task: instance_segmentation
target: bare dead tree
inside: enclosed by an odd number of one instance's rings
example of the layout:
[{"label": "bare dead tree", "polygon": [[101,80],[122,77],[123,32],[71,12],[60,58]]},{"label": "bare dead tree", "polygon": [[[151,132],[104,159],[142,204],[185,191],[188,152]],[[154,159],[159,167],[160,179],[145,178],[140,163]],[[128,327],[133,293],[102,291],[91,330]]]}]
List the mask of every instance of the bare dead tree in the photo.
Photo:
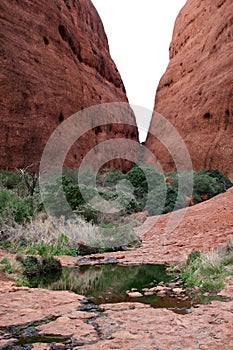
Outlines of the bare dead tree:
[{"label": "bare dead tree", "polygon": [[19,169],[21,173],[23,179],[30,195],[31,196],[33,196],[37,183],[39,177],[37,173],[30,172],[29,170],[39,163],[37,162],[38,163],[33,163],[22,169]]}]

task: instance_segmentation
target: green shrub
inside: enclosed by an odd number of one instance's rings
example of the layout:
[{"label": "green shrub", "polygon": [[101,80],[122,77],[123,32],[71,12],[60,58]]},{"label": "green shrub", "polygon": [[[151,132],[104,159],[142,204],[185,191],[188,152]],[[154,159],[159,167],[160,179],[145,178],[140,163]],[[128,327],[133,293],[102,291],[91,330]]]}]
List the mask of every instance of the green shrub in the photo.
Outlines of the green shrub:
[{"label": "green shrub", "polygon": [[189,265],[195,261],[195,260],[200,258],[201,256],[201,251],[194,251],[190,253],[187,260],[187,265]]},{"label": "green shrub", "polygon": [[18,223],[23,223],[21,222],[29,221],[33,214],[33,201],[32,197],[21,198],[16,195],[12,190],[2,189],[0,187],[0,223],[3,222],[10,224],[10,225],[14,223],[14,221]]},{"label": "green shrub", "polygon": [[201,196],[205,194],[209,195],[208,196],[209,199],[218,193],[218,187],[217,183],[215,179],[206,174],[198,173],[194,173],[194,178],[193,195],[196,201],[199,202],[202,200]]},{"label": "green shrub", "polygon": [[11,199],[11,197],[13,194],[9,191],[7,189],[3,188],[0,187],[0,213],[2,213],[6,208],[8,204]]},{"label": "green shrub", "polygon": [[119,202],[121,208],[122,208],[120,212],[121,215],[131,214],[140,210],[139,204],[136,199],[134,195],[130,193],[124,192],[118,192],[118,197],[117,201]]},{"label": "green shrub", "polygon": [[32,276],[44,274],[61,272],[62,267],[60,262],[52,257],[48,257],[38,258],[34,256],[27,256],[21,260],[24,270],[24,274],[27,276]]},{"label": "green shrub", "polygon": [[54,273],[61,272],[62,268],[60,261],[52,257],[45,257],[41,258],[41,272],[44,274],[50,273]]},{"label": "green shrub", "polygon": [[72,183],[77,184],[78,184],[78,169],[73,169],[66,167],[64,167],[62,171],[62,174],[64,178],[68,178],[68,179],[72,180]]},{"label": "green shrub", "polygon": [[63,190],[66,196],[66,198],[68,202],[72,209],[73,210],[75,210],[78,206],[83,204],[85,203],[83,198],[79,187],[77,184],[73,184],[72,180],[63,176],[62,179],[62,183],[59,189],[60,189],[59,193]]},{"label": "green shrub", "polygon": [[32,207],[32,198],[28,197],[21,200],[20,199],[16,199],[12,204],[12,208],[14,213],[14,217],[16,222],[21,223],[25,221],[29,221],[33,214]]},{"label": "green shrub", "polygon": [[29,276],[38,275],[41,273],[41,267],[39,262],[37,258],[38,257],[32,256],[27,256],[26,258],[22,260],[22,262],[24,269],[24,273]]},{"label": "green shrub", "polygon": [[77,203],[83,204],[83,199],[80,192],[78,185],[73,184],[72,180],[63,176],[60,178],[53,177],[52,182],[45,184],[44,199],[45,203],[50,212],[50,214],[58,217],[62,215],[68,215],[69,209],[65,208],[63,203],[61,199],[65,195],[72,209],[76,207]]},{"label": "green shrub", "polygon": [[121,180],[125,179],[125,175],[121,172],[119,170],[111,169],[110,170],[108,174],[105,179],[104,184],[106,187],[110,187],[114,186]]},{"label": "green shrub", "polygon": [[225,191],[229,188],[233,186],[233,185],[229,179],[223,174],[217,170],[205,170],[203,169],[198,172],[194,172],[194,181],[193,196],[195,199],[197,203],[202,201],[202,196],[204,195],[208,195],[208,198],[212,198],[212,197]]},{"label": "green shrub", "polygon": [[145,209],[146,210],[148,211],[149,215],[154,215],[165,214],[174,210],[174,208],[178,209],[186,207],[185,196],[182,196],[178,198],[178,189],[169,184],[166,185],[168,186],[163,185],[163,187],[159,187],[156,189],[150,192],[147,197]]},{"label": "green shrub", "polygon": [[117,191],[119,192],[113,191],[99,191],[100,196],[111,204],[111,207],[115,208],[115,209],[120,211],[120,215],[130,214],[138,211],[140,208],[139,204],[134,195],[129,191],[130,192],[124,191]]},{"label": "green shrub", "polygon": [[5,257],[1,259],[0,262],[0,271],[3,271],[8,274],[12,274],[13,273],[12,266],[9,259]]},{"label": "green shrub", "polygon": [[80,215],[88,222],[92,222],[96,224],[98,223],[98,219],[100,214],[101,213],[92,206],[93,205],[88,204],[84,204],[80,206],[76,210],[75,212],[79,215]]},{"label": "green shrub", "polygon": [[137,166],[137,165],[132,168],[126,175],[126,179],[129,180],[134,187],[134,193],[137,199],[141,199],[145,196],[144,195],[150,191],[159,187],[163,187],[165,182],[164,179],[164,175],[157,170],[156,168],[151,165],[141,164],[143,165]]},{"label": "green shrub", "polygon": [[13,189],[17,187],[20,183],[22,181],[21,174],[19,171],[9,171],[1,170],[0,168],[0,186],[2,186],[8,189]]},{"label": "green shrub", "polygon": [[62,195],[65,195],[67,201],[71,209],[74,211],[83,209],[86,204],[89,201],[98,194],[98,191],[94,188],[83,185],[79,186],[78,184],[74,184],[72,179],[62,176],[62,178],[55,178],[53,182],[46,184],[46,190],[45,194],[46,198],[46,204],[49,209],[51,214],[56,216],[65,215],[69,213],[64,211],[64,206],[61,201]]},{"label": "green shrub", "polygon": [[150,192],[147,197],[145,209],[146,210],[148,211],[149,215],[153,216],[154,215],[159,215],[163,213],[164,208],[166,200],[166,189],[158,187],[158,188]]},{"label": "green shrub", "polygon": [[[91,203],[98,203],[98,194],[108,202],[107,208],[114,208],[118,210],[120,215],[125,215],[146,209],[150,215],[155,215],[167,213],[186,206],[186,196],[191,196],[190,189],[192,187],[186,172],[180,172],[160,173],[155,167],[141,163],[142,164],[134,166],[126,175],[117,170],[111,169],[105,179],[104,187],[94,188],[86,185],[90,182],[94,185],[95,175],[93,170],[89,167],[73,170],[68,168],[64,168],[62,177],[58,178],[59,171],[52,169],[52,178],[51,182],[46,184],[45,189],[45,207],[49,209],[51,214],[58,217],[62,216],[69,217],[71,210],[83,216],[86,220],[98,223],[105,219],[106,215],[92,207]],[[36,184],[37,177],[32,174],[22,170],[21,171],[11,172],[0,170],[0,225],[6,224],[11,227],[15,223],[24,223],[32,218],[35,214],[43,210],[43,204],[40,198],[39,188]],[[210,198],[228,189],[233,185],[227,177],[217,170],[202,170],[194,173],[193,197],[197,203],[207,198]],[[70,207],[66,207],[61,199],[65,197]],[[117,220],[116,215],[111,212],[109,219]],[[166,183],[165,176],[170,178]],[[101,177],[104,179],[104,172]],[[79,182],[81,177],[81,185]]]},{"label": "green shrub", "polygon": [[186,205],[185,197],[182,193],[180,197],[178,197],[178,189],[169,184],[167,186],[166,200],[165,205],[163,210],[163,214],[168,213],[174,210],[174,208],[176,209],[180,209],[185,207]]},{"label": "green shrub", "polygon": [[199,171],[199,174],[202,174],[207,175],[215,179],[217,187],[217,192],[220,193],[225,192],[225,191],[233,186],[233,184],[227,176],[226,176],[218,170],[217,169],[213,169],[207,170],[203,169]]},{"label": "green shrub", "polygon": [[[78,169],[78,175],[79,185],[91,186],[96,183],[94,182],[99,180],[99,174],[96,175],[92,167],[89,164]],[[96,176],[96,179],[95,177]]]},{"label": "green shrub", "polygon": [[134,193],[135,193],[137,197],[142,197],[144,193],[147,193],[148,191],[148,187],[145,174],[144,173],[140,167],[136,166],[134,166],[126,175],[126,179],[129,180],[134,187]]}]

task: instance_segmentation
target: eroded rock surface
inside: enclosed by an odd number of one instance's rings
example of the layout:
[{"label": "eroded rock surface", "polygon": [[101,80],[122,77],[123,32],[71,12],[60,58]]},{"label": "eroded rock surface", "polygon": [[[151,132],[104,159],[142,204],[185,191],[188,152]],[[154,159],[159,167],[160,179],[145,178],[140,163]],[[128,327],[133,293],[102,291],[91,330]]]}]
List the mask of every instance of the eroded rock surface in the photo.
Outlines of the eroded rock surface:
[{"label": "eroded rock surface", "polygon": [[[117,68],[110,56],[107,38],[100,18],[90,0],[54,0],[50,1],[42,0],[28,1],[2,0],[0,5],[1,19],[1,33],[0,44],[1,48],[0,123],[0,150],[1,154],[0,167],[7,169],[24,168],[34,163],[32,170],[38,167],[42,152],[49,137],[60,124],[74,113],[97,104],[109,102],[127,102],[124,86]],[[138,141],[138,135],[133,114],[128,109],[125,120],[127,124],[130,120],[130,125],[115,124],[100,126],[82,136],[79,141],[71,150],[66,160],[66,166],[77,167],[87,152],[97,144],[107,139],[122,137],[128,139]],[[126,171],[130,166],[129,162],[118,161],[111,163]],[[134,150],[130,146],[131,154],[138,151],[136,145]],[[98,159],[98,147],[95,152]],[[93,129],[89,124],[87,129]]]},{"label": "eroded rock surface", "polygon": [[[204,1],[198,0],[188,0],[178,16],[176,21],[170,49],[170,62],[165,73],[161,79],[156,94],[154,111],[160,113],[172,123],[180,134],[188,147],[195,170],[206,168],[218,169],[233,179],[233,159],[232,155],[233,139],[233,15],[233,2],[229,0]],[[154,153],[165,170],[169,171],[174,169],[174,162],[164,146],[157,141],[153,136],[149,135],[145,145]],[[156,113],[151,122],[150,130],[153,134],[156,122]],[[148,153],[146,159],[153,161]]]},{"label": "eroded rock surface", "polygon": [[[31,289],[24,287],[16,287],[13,282],[1,279],[0,298],[0,346],[16,344],[13,334],[6,333],[1,327],[16,325],[26,325],[24,333],[26,332],[28,323],[33,322],[34,328],[41,337],[45,335],[61,335],[68,338],[62,345],[57,343],[57,348],[63,345],[63,349],[80,348],[88,350],[95,349],[155,349],[168,350],[187,349],[218,350],[220,346],[224,350],[228,350],[230,345],[233,341],[232,322],[233,314],[233,300],[225,302],[214,301],[209,305],[202,305],[191,309],[190,313],[183,315],[177,314],[165,309],[155,309],[147,305],[133,302],[129,303],[99,305],[105,311],[101,312],[95,309],[87,311],[83,307],[83,297],[70,292],[52,291],[41,289]],[[207,250],[221,246],[233,232],[233,189],[229,189],[226,193],[218,195],[210,200],[188,208],[185,217],[173,232],[166,232],[166,227],[171,214],[148,218],[144,225],[138,228],[143,241],[142,247],[131,251],[99,254],[91,257],[92,263],[100,263],[111,256],[116,258],[120,263],[129,264],[181,261],[191,251],[200,249]],[[232,298],[233,294],[233,276],[227,278],[227,285],[220,295]],[[66,266],[78,263],[79,258],[69,257],[60,257],[61,262]],[[32,349],[54,349],[54,343],[40,344],[34,343]],[[0,251],[0,257],[5,255],[5,251]],[[46,324],[42,321],[47,320]]]},{"label": "eroded rock surface", "polygon": [[[220,345],[222,349],[227,350],[233,339],[232,327],[233,301],[223,302],[212,302],[211,304],[192,309],[191,313],[184,315],[179,315],[164,309],[154,309],[147,305],[138,303],[130,303],[108,304],[101,305],[103,312],[92,311],[88,312],[79,310],[82,297],[73,293],[22,288],[17,288],[12,285],[4,283],[1,287],[0,292],[1,315],[0,327],[10,325],[26,325],[26,322],[33,321],[35,329],[41,337],[60,335],[68,338],[64,341],[57,344],[58,348],[68,349],[72,348],[93,349],[155,349],[168,350],[187,349],[218,350]],[[0,347],[13,346],[18,341],[3,332],[1,327],[0,340]],[[220,293],[231,298],[233,291],[233,278],[229,277],[227,281],[227,288]],[[54,349],[55,343],[50,344],[33,344],[33,349]],[[48,317],[46,323],[37,326],[34,322]],[[50,316],[57,316],[54,320]],[[27,325],[32,328],[33,324]]]}]

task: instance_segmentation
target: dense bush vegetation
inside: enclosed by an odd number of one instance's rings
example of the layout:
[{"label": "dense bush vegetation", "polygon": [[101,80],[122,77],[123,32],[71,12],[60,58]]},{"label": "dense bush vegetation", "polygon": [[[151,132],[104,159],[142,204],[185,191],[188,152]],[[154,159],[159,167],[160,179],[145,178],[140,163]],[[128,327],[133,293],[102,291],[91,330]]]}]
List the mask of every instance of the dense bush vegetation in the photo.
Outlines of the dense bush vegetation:
[{"label": "dense bush vegetation", "polygon": [[[108,241],[115,247],[120,246],[120,240],[125,233],[129,240],[136,241],[135,237],[132,233],[132,228],[121,231],[118,224],[123,222],[129,214],[147,210],[150,215],[164,214],[191,204],[195,204],[214,196],[225,191],[233,185],[227,177],[217,170],[203,170],[193,173],[193,192],[189,193],[192,188],[190,181],[184,181],[187,173],[178,172],[162,173],[153,167],[142,163],[133,167],[128,173],[124,174],[117,170],[111,169],[95,175],[90,168],[79,170],[72,170],[65,167],[62,178],[55,177],[45,185],[46,208],[49,208],[50,214],[58,219],[62,216],[71,219],[72,225],[59,225],[63,227],[57,235],[57,241],[47,242],[43,239],[34,246],[33,240],[35,240],[34,227],[39,213],[44,211],[36,176],[24,171],[9,172],[0,170],[0,243],[15,234],[12,230],[19,232],[30,230],[34,233],[33,239],[27,239],[23,233],[18,239],[20,244],[26,240],[31,254],[36,252],[42,255],[63,254],[76,254],[77,249],[72,249],[79,238],[86,244],[97,244],[98,249],[109,249]],[[80,218],[98,226],[110,224],[110,229],[106,236],[102,234],[97,243],[94,238],[88,239],[84,230],[79,220],[80,230],[72,220],[70,213],[76,218]],[[62,194],[69,204],[66,209],[60,198]],[[59,242],[61,237],[67,237],[68,242]],[[73,231],[76,226],[76,232],[69,236],[69,230]],[[116,239],[111,241],[111,235],[113,231]],[[96,233],[94,225],[90,230]],[[95,179],[97,186],[93,185]],[[38,232],[41,232],[39,227]]]},{"label": "dense bush vegetation", "polygon": [[[49,206],[50,214],[57,216],[66,215],[64,211],[64,207],[60,200],[62,192],[64,193],[71,210],[82,216],[88,221],[92,221],[98,224],[106,219],[96,205],[93,205],[102,199],[104,203],[108,202],[110,207],[119,212],[119,216],[124,216],[139,211],[147,210],[151,216],[152,215],[167,213],[175,209],[184,208],[187,204],[187,200],[186,195],[190,192],[189,186],[181,178],[186,174],[173,172],[167,173],[161,173],[151,165],[140,164],[132,168],[128,173],[124,174],[117,170],[112,169],[106,174],[98,174],[97,179],[97,186],[94,188],[82,183],[93,182],[94,175],[90,168],[82,169],[81,177],[78,177],[78,171],[65,168],[62,178],[54,178],[52,182],[46,185],[46,205]],[[0,223],[5,223],[12,224],[13,222],[22,223],[28,220],[44,208],[40,199],[38,184],[30,187],[30,175],[18,172],[9,172],[0,170]],[[202,170],[193,174],[193,193],[191,195],[194,203],[198,203],[225,191],[233,185],[227,177],[217,170]],[[179,197],[177,192],[182,188]]]},{"label": "dense bush vegetation", "polygon": [[0,170],[0,225],[6,224],[9,225],[13,225],[15,221],[17,223],[24,223],[25,221],[29,221],[32,216],[42,210],[43,206],[40,199],[39,188],[36,184],[34,179],[34,175],[18,171],[12,172]]}]

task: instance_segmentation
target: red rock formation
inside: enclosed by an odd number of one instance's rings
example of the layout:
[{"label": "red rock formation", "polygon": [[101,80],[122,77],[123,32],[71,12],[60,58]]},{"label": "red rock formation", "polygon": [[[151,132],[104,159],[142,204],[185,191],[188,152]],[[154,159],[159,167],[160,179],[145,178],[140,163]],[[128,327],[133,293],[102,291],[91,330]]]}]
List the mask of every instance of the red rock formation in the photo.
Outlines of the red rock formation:
[{"label": "red rock formation", "polygon": [[[93,105],[108,102],[127,102],[124,86],[119,73],[109,53],[107,38],[101,21],[91,1],[87,0],[33,0],[2,0],[0,4],[1,20],[1,34],[0,43],[1,51],[0,122],[0,167],[11,169],[28,166],[29,164],[39,162],[44,147],[53,130],[65,119],[74,113]],[[78,166],[85,153],[101,140],[114,137],[123,137],[137,141],[138,137],[137,128],[133,126],[126,127],[119,124],[115,126],[109,125],[99,130],[95,130],[83,136],[78,145],[73,147],[66,161],[66,165],[74,167]],[[129,162],[117,161],[118,166],[125,171],[129,166]],[[126,119],[135,124],[133,116],[131,112]]]},{"label": "red rock formation", "polygon": [[[170,62],[167,69],[160,82],[157,91],[154,110],[160,113],[170,121],[177,129],[186,143],[192,159],[195,170],[202,168],[218,168],[233,179],[233,39],[233,0],[218,0],[214,1],[204,0],[188,0],[178,16],[175,25],[170,51]],[[165,170],[172,170],[174,166],[171,157],[163,146],[156,141],[150,134],[145,145],[157,156]],[[153,118],[150,130],[153,134]],[[147,160],[151,159],[148,155]]]}]

